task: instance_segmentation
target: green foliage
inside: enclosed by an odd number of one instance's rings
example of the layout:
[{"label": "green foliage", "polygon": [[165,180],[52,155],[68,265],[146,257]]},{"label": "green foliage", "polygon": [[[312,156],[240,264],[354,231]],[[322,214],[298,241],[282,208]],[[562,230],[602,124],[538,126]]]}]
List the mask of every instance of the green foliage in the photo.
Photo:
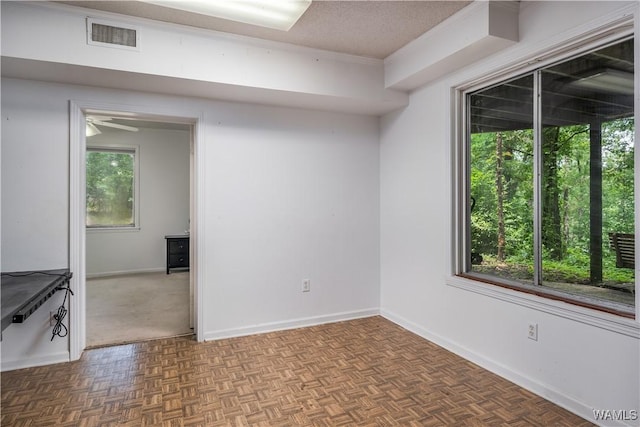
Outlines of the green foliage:
[{"label": "green foliage", "polygon": [[634,213],[634,123],[633,119],[621,119],[607,124],[603,127],[603,192],[610,199],[617,200],[616,204],[602,204],[605,212],[603,221],[605,229],[613,230],[617,232],[634,233],[634,225],[633,221]]},{"label": "green foliage", "polygon": [[[470,155],[470,193],[476,202],[470,220],[471,250],[481,254],[484,259],[483,266],[473,266],[474,271],[501,271],[510,277],[528,277],[533,266],[533,131],[525,129],[501,132],[504,148],[503,168],[505,237],[506,244],[504,266],[496,262],[498,239],[496,179],[496,132],[471,134]],[[590,138],[587,124],[555,128],[545,128],[543,150],[544,163],[542,185],[543,215],[542,221],[543,273],[545,280],[555,280],[578,284],[590,282],[590,256],[589,252],[590,232]],[[602,124],[602,142],[603,282],[633,283],[633,271],[615,268],[615,256],[608,247],[607,236],[609,232],[634,233],[634,122],[632,117]]]},{"label": "green foliage", "polygon": [[[505,226],[506,256],[521,259],[531,259],[531,249],[533,242],[532,205],[533,193],[533,136],[531,130],[518,130],[503,133],[504,155],[503,168],[505,187],[504,218]],[[472,246],[474,250],[483,254],[497,255],[497,231],[496,154],[496,133],[472,134],[471,153],[472,162],[471,175],[471,195],[476,201],[476,206],[471,215],[471,224]]]},{"label": "green foliage", "polygon": [[86,160],[86,192],[87,226],[111,226],[115,225],[126,226],[133,225],[133,195],[134,173],[134,157],[132,153],[127,153],[111,151],[87,151]]}]

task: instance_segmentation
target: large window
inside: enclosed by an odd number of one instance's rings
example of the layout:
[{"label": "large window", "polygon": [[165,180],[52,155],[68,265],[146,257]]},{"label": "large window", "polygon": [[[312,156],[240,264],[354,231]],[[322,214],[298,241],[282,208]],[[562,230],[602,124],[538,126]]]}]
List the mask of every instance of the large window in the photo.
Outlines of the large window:
[{"label": "large window", "polygon": [[607,45],[590,52],[466,94],[466,178],[462,188],[466,205],[461,256],[461,275],[492,283],[633,317],[635,311],[634,106],[634,46],[631,38]]},{"label": "large window", "polygon": [[136,183],[137,179],[136,168],[136,150],[132,148],[116,148],[88,147],[86,155],[86,227],[91,228],[136,228]]}]

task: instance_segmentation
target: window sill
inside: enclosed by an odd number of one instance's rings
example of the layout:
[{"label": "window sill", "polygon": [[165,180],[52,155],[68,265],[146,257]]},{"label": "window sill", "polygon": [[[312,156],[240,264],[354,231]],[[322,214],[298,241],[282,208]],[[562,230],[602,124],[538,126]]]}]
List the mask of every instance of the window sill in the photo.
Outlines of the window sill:
[{"label": "window sill", "polygon": [[125,232],[138,232],[142,229],[139,227],[86,227],[86,233],[99,233],[114,232],[118,233]]},{"label": "window sill", "polygon": [[636,320],[560,301],[539,296],[508,288],[486,283],[460,276],[449,276],[445,279],[447,285],[525,307],[600,328],[635,338],[640,340],[640,324]]}]

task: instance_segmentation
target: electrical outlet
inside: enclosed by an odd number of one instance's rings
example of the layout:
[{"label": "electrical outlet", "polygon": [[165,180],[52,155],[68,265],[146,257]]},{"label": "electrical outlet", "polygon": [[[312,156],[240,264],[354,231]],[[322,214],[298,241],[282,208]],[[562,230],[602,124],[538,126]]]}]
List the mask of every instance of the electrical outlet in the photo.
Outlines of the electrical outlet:
[{"label": "electrical outlet", "polygon": [[310,279],[304,279],[302,283],[302,292],[310,292],[311,288],[310,287]]},{"label": "electrical outlet", "polygon": [[537,341],[538,339],[538,324],[536,323],[529,323],[528,328],[528,338],[532,340]]}]

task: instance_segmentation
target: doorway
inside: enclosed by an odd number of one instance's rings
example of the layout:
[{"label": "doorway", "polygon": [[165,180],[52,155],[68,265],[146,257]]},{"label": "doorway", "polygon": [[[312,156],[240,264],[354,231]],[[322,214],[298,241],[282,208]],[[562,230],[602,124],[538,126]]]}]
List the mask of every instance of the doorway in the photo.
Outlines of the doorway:
[{"label": "doorway", "polygon": [[[101,282],[101,290],[113,291],[118,287],[124,289],[125,303],[116,304],[121,311],[117,314],[103,313],[103,329],[115,331],[116,339],[98,342],[103,345],[165,337],[168,329],[158,328],[158,321],[148,316],[148,328],[140,319],[143,309],[136,301],[151,301],[151,314],[181,312],[187,323],[182,323],[181,329],[168,334],[199,334],[201,315],[198,306],[199,284],[197,270],[197,214],[198,204],[195,196],[199,117],[195,114],[191,116],[157,114],[154,110],[108,105],[71,103],[71,134],[70,173],[70,265],[74,274],[76,302],[70,309],[70,360],[78,359],[86,346],[95,346],[94,331],[90,325],[89,311],[94,314],[96,301],[104,307],[105,295],[92,292],[93,282]],[[162,198],[167,194],[173,194],[170,204],[182,199],[182,217],[178,224],[174,218],[173,225],[158,225],[158,212],[161,208],[135,204],[134,198],[130,201],[133,209],[132,219],[122,227],[86,228],[87,172],[86,153],[97,147],[110,148],[116,151],[127,145],[138,150],[140,188],[131,192],[139,196],[141,202],[145,199]],[[167,158],[176,156],[149,148],[148,142],[136,142],[130,135],[147,133],[147,139],[153,139],[160,149],[159,135],[170,139],[177,134],[187,135],[187,141],[182,141],[181,168],[187,172],[178,181],[182,182],[182,188],[173,190],[158,187],[154,190],[144,185],[156,181],[152,176],[142,176],[145,157],[153,163],[162,164],[164,154],[164,173],[170,180],[174,167]],[[190,237],[190,265],[188,270],[165,272],[165,235],[186,234]],[[134,247],[133,240],[143,234],[143,230],[153,232],[152,244],[128,256],[124,253],[127,247]],[[177,293],[178,287],[187,300],[179,307],[171,303],[169,293]],[[102,138],[87,137],[87,118],[91,118],[93,125],[101,132]],[[147,336],[118,334],[118,330],[131,330],[135,327],[140,330],[146,329]],[[112,250],[106,252],[94,257],[93,251],[101,245]],[[127,288],[141,288],[142,294],[127,293]],[[95,117],[99,121],[117,126],[96,126]],[[173,153],[177,146],[165,145],[163,149]],[[128,261],[118,264],[117,257],[124,254]],[[145,218],[144,210],[156,213],[155,217]],[[112,238],[108,244],[102,244],[109,234]],[[117,142],[109,141],[108,136],[117,136]],[[138,129],[134,131],[121,128],[117,125]],[[147,253],[155,260],[150,263]],[[131,258],[137,258],[138,263],[132,262]],[[156,290],[148,288],[152,283]]]},{"label": "doorway", "polygon": [[[183,123],[88,114],[86,130],[86,256],[87,348],[191,334],[189,254],[191,125]],[[172,243],[164,236],[180,236],[183,249],[181,268],[165,273],[166,263],[174,259]]]}]

